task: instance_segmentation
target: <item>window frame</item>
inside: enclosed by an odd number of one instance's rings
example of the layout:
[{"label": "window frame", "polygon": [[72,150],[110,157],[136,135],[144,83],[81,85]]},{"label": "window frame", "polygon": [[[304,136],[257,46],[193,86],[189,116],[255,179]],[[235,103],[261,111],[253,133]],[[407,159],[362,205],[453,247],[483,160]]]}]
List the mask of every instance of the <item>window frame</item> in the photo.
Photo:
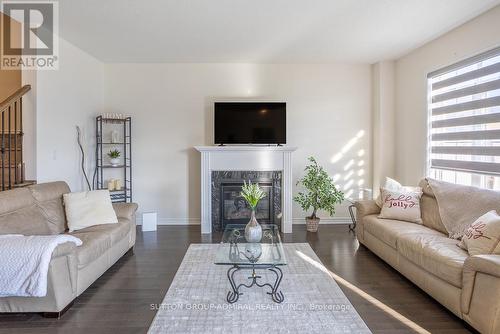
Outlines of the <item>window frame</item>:
[{"label": "window frame", "polygon": [[[439,179],[435,174],[450,171],[455,173],[455,184],[460,173],[470,174],[471,181],[471,185],[483,187],[491,189],[500,190],[500,187],[494,186],[495,182],[491,180],[486,180],[486,178],[500,178],[500,173],[494,173],[486,171],[467,171],[455,168],[437,168],[432,164],[433,156],[432,148],[440,145],[433,145],[432,137],[433,133],[433,86],[432,79],[445,74],[462,69],[468,66],[500,56],[500,46],[499,46],[486,51],[464,59],[431,72],[427,74],[426,79],[427,97],[426,101],[427,105],[427,137],[425,170],[427,175]],[[449,85],[450,86],[462,83],[458,81]],[[479,85],[478,83],[467,87],[473,87]],[[475,179],[481,178],[481,181],[474,182]],[[500,73],[500,71],[496,71],[491,74]],[[485,76],[485,75],[476,77],[478,79]],[[478,125],[484,125],[489,123],[481,123]],[[459,161],[461,159],[449,159]],[[495,155],[495,157],[500,157],[500,155]],[[465,80],[461,82],[466,82],[469,80]],[[471,80],[477,79],[473,77]],[[450,119],[455,118],[450,116]],[[489,184],[493,185],[491,188]],[[446,86],[440,87],[445,88]],[[480,183],[481,185],[475,184]],[[491,90],[495,91],[496,89]]]}]

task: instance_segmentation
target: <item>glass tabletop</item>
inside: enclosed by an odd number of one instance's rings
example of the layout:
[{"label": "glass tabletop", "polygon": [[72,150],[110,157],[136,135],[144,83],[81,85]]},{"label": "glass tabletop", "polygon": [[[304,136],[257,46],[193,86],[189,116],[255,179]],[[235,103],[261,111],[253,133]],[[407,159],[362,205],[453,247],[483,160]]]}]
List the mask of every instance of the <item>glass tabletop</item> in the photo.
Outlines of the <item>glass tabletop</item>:
[{"label": "glass tabletop", "polygon": [[286,261],[284,252],[279,233],[278,225],[272,224],[261,224],[262,230],[262,240],[258,243],[248,243],[245,238],[245,225],[237,225],[229,224],[225,228],[221,243],[217,252],[214,264],[227,265],[286,265]]}]

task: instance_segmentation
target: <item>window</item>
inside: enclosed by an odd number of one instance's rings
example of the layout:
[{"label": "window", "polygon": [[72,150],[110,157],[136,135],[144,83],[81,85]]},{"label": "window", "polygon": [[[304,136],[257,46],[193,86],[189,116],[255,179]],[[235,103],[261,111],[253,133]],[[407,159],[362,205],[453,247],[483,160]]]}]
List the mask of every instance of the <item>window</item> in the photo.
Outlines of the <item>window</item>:
[{"label": "window", "polygon": [[428,104],[429,114],[429,157],[428,161],[429,175],[434,178],[449,182],[500,190],[500,47],[460,62],[429,74],[428,78],[429,100]]}]

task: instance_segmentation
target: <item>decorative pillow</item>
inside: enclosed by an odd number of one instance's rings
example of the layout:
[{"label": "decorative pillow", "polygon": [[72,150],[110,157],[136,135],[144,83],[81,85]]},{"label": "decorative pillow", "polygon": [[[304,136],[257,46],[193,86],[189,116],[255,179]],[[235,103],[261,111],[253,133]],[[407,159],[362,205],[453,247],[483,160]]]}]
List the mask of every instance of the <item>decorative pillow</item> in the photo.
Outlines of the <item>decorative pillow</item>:
[{"label": "decorative pillow", "polygon": [[459,244],[460,247],[468,251],[470,255],[491,254],[500,254],[500,217],[496,211],[492,210],[480,217],[473,223],[469,227],[465,232]]},{"label": "decorative pillow", "polygon": [[[422,190],[418,187],[404,186],[397,181],[391,178],[387,177],[386,176],[384,185],[381,189],[382,191],[382,188],[393,191],[397,191],[404,192],[408,191],[412,192],[417,191],[417,192]],[[381,209],[383,205],[382,196],[382,192],[381,190],[380,194],[375,201],[376,201],[377,206],[378,205]]]},{"label": "decorative pillow", "polygon": [[399,220],[422,224],[420,205],[420,199],[422,195],[422,191],[419,187],[414,191],[395,191],[383,188],[381,190],[382,208],[379,218]]},{"label": "decorative pillow", "polygon": [[82,229],[87,227],[104,224],[112,224],[119,223],[115,212],[112,206],[110,195],[108,190],[97,190],[95,191],[81,192],[64,194],[63,197],[68,227],[70,232]]}]

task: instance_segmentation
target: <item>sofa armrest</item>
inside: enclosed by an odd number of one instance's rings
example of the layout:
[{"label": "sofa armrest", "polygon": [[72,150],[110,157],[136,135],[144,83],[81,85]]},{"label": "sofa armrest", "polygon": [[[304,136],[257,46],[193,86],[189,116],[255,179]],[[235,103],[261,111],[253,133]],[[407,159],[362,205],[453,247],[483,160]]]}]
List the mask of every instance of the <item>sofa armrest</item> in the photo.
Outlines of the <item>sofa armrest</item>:
[{"label": "sofa armrest", "polygon": [[500,333],[500,255],[478,255],[467,258],[464,264],[463,275],[463,282],[461,298],[461,305],[462,317],[477,330],[481,333],[490,334]]},{"label": "sofa armrest", "polygon": [[479,255],[471,256],[465,261],[464,266],[464,271],[473,271],[485,273],[500,278],[500,255],[493,254],[489,255]]},{"label": "sofa armrest", "polygon": [[132,220],[133,217],[135,213],[139,206],[135,203],[113,203],[113,208],[118,218],[122,218]]},{"label": "sofa armrest", "polygon": [[[59,300],[67,300],[70,296],[74,299],[76,297],[77,289],[78,270],[77,265],[77,250],[78,246],[73,242],[66,242],[59,245],[54,249],[49,267],[49,274],[51,278],[48,283],[52,284],[51,290],[55,293],[56,300],[59,305],[64,305],[64,302],[60,303]],[[71,292],[69,295],[65,286],[69,280]]]},{"label": "sofa armrest", "polygon": [[476,255],[468,257],[464,263],[463,276],[463,283],[461,301],[463,313],[469,313],[470,303],[476,287],[476,277],[477,273],[481,273],[495,277],[500,281],[500,255]]},{"label": "sofa armrest", "polygon": [[358,222],[364,217],[368,215],[376,214],[380,213],[381,210],[374,200],[361,200],[363,201],[359,201],[355,202],[356,212]]},{"label": "sofa armrest", "polygon": [[52,254],[52,258],[60,257],[69,255],[75,252],[77,245],[73,242],[64,242],[66,243],[59,244],[54,250]]}]

